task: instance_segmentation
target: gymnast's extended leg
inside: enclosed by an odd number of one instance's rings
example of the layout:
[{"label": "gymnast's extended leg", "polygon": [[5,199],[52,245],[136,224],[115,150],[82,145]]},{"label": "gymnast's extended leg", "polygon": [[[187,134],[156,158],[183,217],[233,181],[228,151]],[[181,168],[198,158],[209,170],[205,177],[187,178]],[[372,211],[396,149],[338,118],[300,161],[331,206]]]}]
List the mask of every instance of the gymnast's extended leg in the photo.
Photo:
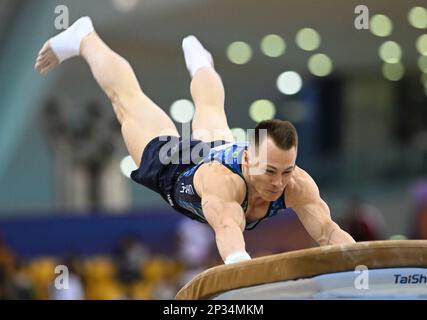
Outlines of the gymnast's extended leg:
[{"label": "gymnast's extended leg", "polygon": [[150,140],[161,135],[169,135],[180,136],[173,122],[166,113],[144,94],[138,82],[135,74],[129,62],[109,48],[96,33],[89,17],[82,17],[65,31],[50,39],[46,42],[39,53],[35,67],[40,73],[44,74],[64,61],[74,56],[80,55],[89,65],[93,75],[99,85],[109,98],[112,104],[118,120],[121,125],[123,137],[129,152],[135,162],[139,167],[143,150]]}]

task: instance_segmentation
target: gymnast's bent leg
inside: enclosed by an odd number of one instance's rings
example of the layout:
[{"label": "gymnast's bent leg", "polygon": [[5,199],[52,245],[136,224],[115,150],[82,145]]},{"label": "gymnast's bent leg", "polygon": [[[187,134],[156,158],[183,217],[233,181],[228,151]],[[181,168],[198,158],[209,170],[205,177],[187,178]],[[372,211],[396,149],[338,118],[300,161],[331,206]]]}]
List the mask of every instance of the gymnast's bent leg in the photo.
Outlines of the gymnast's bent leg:
[{"label": "gymnast's bent leg", "polygon": [[189,36],[184,39],[182,44],[186,65],[192,79],[191,84],[191,93],[195,106],[195,112],[192,123],[193,135],[194,138],[207,142],[218,140],[224,140],[229,142],[233,142],[234,138],[228,125],[224,108],[225,98],[225,92],[221,78],[214,69],[212,56],[202,45],[196,37]]}]

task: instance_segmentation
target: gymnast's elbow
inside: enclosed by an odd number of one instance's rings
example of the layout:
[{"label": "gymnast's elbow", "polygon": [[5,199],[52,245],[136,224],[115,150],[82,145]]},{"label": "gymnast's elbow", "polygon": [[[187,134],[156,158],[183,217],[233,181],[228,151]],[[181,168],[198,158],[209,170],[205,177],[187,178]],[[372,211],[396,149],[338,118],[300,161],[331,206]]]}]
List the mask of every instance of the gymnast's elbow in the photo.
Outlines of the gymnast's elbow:
[{"label": "gymnast's elbow", "polygon": [[321,236],[317,240],[320,246],[340,244],[346,244],[355,243],[355,240],[348,233],[341,229],[339,225],[332,220],[328,220],[323,223],[321,227]]},{"label": "gymnast's elbow", "polygon": [[204,214],[208,222],[216,234],[231,231],[229,230],[238,229],[243,232],[245,226],[245,221],[244,214],[239,204],[234,202],[214,202],[212,201],[205,206],[204,207]]}]

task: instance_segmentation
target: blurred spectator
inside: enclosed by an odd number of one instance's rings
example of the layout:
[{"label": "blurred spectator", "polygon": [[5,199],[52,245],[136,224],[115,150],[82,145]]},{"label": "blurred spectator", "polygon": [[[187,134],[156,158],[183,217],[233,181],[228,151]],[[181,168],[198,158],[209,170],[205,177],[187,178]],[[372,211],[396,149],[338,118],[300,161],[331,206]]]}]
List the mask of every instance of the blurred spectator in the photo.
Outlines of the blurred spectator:
[{"label": "blurred spectator", "polygon": [[349,233],[357,241],[372,241],[384,239],[384,230],[385,224],[383,215],[377,208],[358,199],[354,199],[351,203],[343,223],[343,229]]},{"label": "blurred spectator", "polygon": [[15,257],[12,251],[7,245],[1,233],[0,234],[0,267],[3,267],[6,272],[10,272],[13,268],[15,261]]},{"label": "blurred spectator", "polygon": [[63,264],[68,268],[68,288],[58,288],[55,286],[55,282],[53,282],[50,288],[50,299],[55,300],[82,300],[85,298],[83,281],[82,280],[80,264],[79,257],[72,255],[65,259]]},{"label": "blurred spectator", "polygon": [[183,219],[180,223],[177,229],[178,259],[184,267],[185,271],[182,275],[179,285],[183,286],[195,276],[206,269],[207,265],[212,258],[215,241],[214,234],[208,225],[199,223],[188,219]]},{"label": "blurred spectator", "polygon": [[180,288],[178,288],[176,282],[171,279],[162,279],[153,289],[152,295],[152,299],[157,300],[171,300],[173,299]]},{"label": "blurred spectator", "polygon": [[412,202],[413,210],[413,220],[411,233],[411,237],[417,239],[427,239],[427,180],[420,180],[413,185],[410,190],[410,194]]},{"label": "blurred spectator", "polygon": [[31,300],[36,298],[34,284],[31,278],[28,273],[28,266],[27,262],[21,259],[17,259],[14,266],[12,274],[10,276],[10,289],[9,294],[10,294],[9,298],[16,300]]},{"label": "blurred spectator", "polygon": [[0,265],[0,300],[6,300],[11,298],[11,284],[9,280],[10,276],[6,271],[6,270],[3,265]]},{"label": "blurred spectator", "polygon": [[117,269],[117,277],[119,281],[126,285],[129,285],[134,283],[141,279],[141,271],[144,265],[150,257],[150,253],[144,244],[137,238],[133,236],[127,236],[120,241],[120,242],[114,253],[114,259]]},{"label": "blurred spectator", "polygon": [[178,256],[181,262],[191,267],[197,267],[205,264],[211,257],[215,242],[214,235],[208,225],[196,222],[189,219],[183,219],[178,226],[177,230],[178,248]]},{"label": "blurred spectator", "polygon": [[13,269],[15,259],[14,255],[5,242],[1,233],[0,234],[0,299],[10,299],[12,292],[12,285],[10,279]]}]

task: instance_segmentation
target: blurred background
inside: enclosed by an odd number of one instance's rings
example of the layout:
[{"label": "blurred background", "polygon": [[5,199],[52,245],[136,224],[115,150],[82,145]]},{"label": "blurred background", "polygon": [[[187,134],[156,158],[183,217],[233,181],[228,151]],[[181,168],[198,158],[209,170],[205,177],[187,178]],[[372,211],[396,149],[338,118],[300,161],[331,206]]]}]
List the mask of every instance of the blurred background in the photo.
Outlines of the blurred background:
[{"label": "blurred background", "polygon": [[[276,118],[293,121],[299,132],[300,144],[297,164],[309,172],[319,185],[322,196],[330,206],[332,217],[358,241],[386,239],[427,239],[427,6],[424,1],[378,0],[361,1],[269,0],[72,0],[0,0],[0,299],[169,299],[198,272],[222,262],[216,251],[213,233],[206,225],[196,223],[171,210],[161,197],[126,178],[131,166],[110,104],[92,77],[86,64],[80,58],[68,61],[45,77],[38,75],[33,68],[36,56],[45,40],[58,33],[57,22],[70,24],[83,15],[91,16],[98,34],[116,51],[131,63],[145,92],[174,119],[179,129],[190,120],[194,111],[189,90],[190,78],[187,73],[181,48],[182,37],[195,34],[211,52],[226,89],[226,111],[236,139],[244,139],[244,130],[253,128],[259,120]],[[245,233],[248,251],[253,257],[316,246],[289,209],[285,215],[263,222],[254,230]],[[61,276],[60,264],[68,267],[67,291],[55,285]]]}]

